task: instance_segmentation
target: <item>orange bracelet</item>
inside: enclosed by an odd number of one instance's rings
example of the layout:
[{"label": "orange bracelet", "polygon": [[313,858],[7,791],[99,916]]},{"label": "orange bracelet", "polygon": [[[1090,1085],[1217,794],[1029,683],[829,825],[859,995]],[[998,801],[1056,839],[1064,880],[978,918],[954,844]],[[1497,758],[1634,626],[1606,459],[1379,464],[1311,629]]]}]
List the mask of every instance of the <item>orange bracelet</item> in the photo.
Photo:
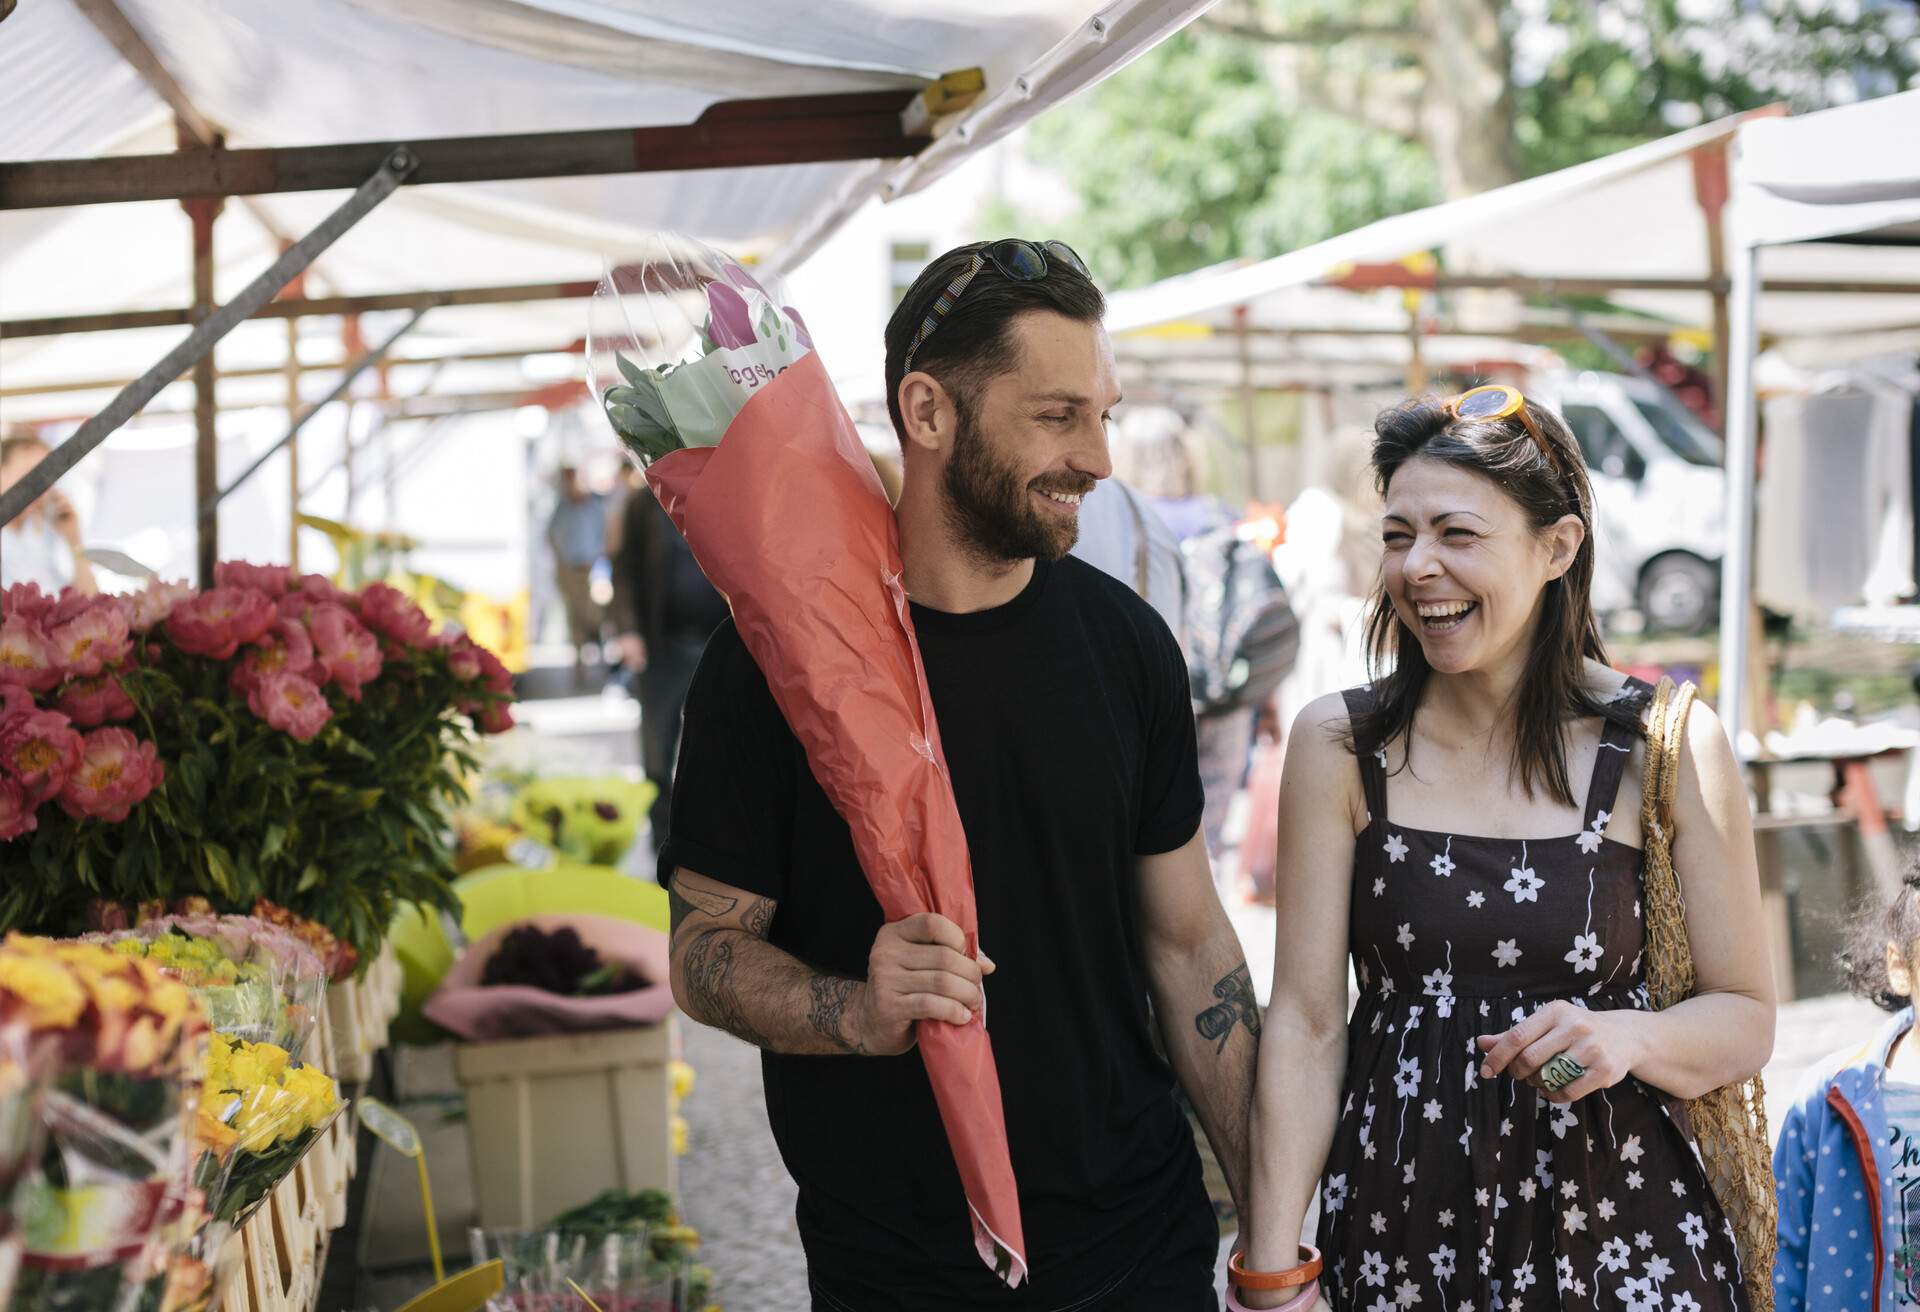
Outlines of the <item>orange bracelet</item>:
[{"label": "orange bracelet", "polygon": [[1300,1248],[1301,1261],[1299,1265],[1279,1272],[1252,1272],[1241,1266],[1241,1254],[1237,1251],[1231,1254],[1228,1266],[1229,1282],[1239,1289],[1267,1291],[1285,1289],[1317,1280],[1323,1269],[1322,1256],[1317,1249],[1303,1244]]}]

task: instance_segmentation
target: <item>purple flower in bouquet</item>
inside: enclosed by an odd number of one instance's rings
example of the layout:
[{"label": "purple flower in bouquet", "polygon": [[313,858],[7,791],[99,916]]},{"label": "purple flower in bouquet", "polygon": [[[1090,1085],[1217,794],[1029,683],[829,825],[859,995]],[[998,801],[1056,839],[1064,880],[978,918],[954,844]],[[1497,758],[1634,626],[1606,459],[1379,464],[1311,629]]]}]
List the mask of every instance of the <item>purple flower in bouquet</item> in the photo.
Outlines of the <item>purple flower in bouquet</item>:
[{"label": "purple flower in bouquet", "polygon": [[724,348],[741,348],[752,345],[756,340],[747,303],[740,293],[726,283],[717,281],[707,284],[706,293],[709,310],[708,334],[716,346]]}]

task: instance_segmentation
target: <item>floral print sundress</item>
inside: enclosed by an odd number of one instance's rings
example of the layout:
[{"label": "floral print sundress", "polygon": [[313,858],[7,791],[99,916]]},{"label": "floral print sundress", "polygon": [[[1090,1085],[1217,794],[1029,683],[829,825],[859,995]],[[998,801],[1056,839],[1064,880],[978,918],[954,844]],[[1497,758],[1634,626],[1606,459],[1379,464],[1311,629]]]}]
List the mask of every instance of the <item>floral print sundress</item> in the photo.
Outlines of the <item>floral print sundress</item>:
[{"label": "floral print sundress", "polygon": [[[1356,841],[1349,938],[1361,998],[1350,1021],[1345,1096],[1322,1187],[1318,1241],[1326,1260],[1325,1288],[1335,1312],[1544,1312],[1551,1308],[1611,1312],[1746,1312],[1733,1234],[1709,1190],[1679,1103],[1633,1079],[1559,1107],[1531,1086],[1504,1076],[1481,1080],[1476,1036],[1502,1032],[1550,1000],[1565,999],[1594,1010],[1651,1009],[1643,967],[1642,852],[1606,837],[1611,811],[1633,743],[1632,731],[1609,723],[1604,732],[1578,835],[1530,841],[1415,830],[1390,821],[1385,751],[1362,744],[1359,757],[1369,821]],[[1644,707],[1652,688],[1634,679],[1618,695]],[[1364,710],[1372,694],[1362,688],[1345,694],[1350,714]]]}]

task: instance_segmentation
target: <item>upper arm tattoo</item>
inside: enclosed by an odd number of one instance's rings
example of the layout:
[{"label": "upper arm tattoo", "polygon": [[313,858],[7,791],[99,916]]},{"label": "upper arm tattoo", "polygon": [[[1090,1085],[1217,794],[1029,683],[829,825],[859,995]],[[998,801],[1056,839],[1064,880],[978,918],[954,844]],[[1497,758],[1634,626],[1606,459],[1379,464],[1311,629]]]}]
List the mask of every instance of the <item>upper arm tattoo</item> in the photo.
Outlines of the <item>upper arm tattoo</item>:
[{"label": "upper arm tattoo", "polygon": [[1248,967],[1243,963],[1216,982],[1212,992],[1219,1001],[1195,1015],[1195,1028],[1206,1039],[1217,1039],[1216,1054],[1223,1052],[1236,1024],[1244,1025],[1257,1043],[1261,1030],[1261,1021]]}]

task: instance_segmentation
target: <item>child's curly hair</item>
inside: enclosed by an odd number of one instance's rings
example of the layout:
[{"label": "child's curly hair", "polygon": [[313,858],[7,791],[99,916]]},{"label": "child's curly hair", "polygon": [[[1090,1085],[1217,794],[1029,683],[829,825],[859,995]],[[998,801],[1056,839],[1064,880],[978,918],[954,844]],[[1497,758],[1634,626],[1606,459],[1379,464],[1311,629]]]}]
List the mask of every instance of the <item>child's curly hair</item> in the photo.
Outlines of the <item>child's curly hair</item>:
[{"label": "child's curly hair", "polygon": [[[1887,944],[1895,944],[1904,956],[1912,957],[1914,944],[1920,943],[1920,858],[1908,864],[1900,892],[1884,908],[1876,898],[1867,900],[1852,917],[1837,964],[1851,992],[1890,1012],[1897,1012],[1914,1003],[1912,996],[1894,991],[1887,969]],[[1909,969],[1920,973],[1920,961],[1909,960]]]}]

